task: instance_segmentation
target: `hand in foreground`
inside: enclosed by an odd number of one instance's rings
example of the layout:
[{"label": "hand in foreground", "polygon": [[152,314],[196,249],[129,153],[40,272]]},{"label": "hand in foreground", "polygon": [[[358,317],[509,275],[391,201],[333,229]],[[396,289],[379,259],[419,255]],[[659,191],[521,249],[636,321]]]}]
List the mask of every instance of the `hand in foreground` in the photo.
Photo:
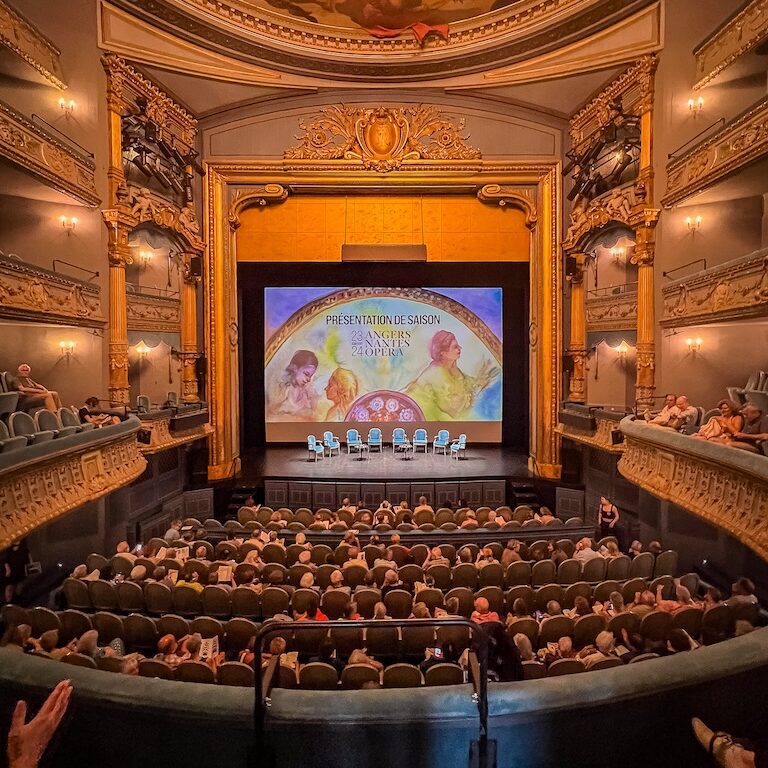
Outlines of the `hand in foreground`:
[{"label": "hand in foreground", "polygon": [[8,736],[8,750],[9,768],[35,768],[43,754],[66,711],[72,690],[69,680],[64,680],[59,683],[50,694],[37,714],[29,723],[25,723],[27,712],[27,705],[25,701],[19,701],[15,707]]}]

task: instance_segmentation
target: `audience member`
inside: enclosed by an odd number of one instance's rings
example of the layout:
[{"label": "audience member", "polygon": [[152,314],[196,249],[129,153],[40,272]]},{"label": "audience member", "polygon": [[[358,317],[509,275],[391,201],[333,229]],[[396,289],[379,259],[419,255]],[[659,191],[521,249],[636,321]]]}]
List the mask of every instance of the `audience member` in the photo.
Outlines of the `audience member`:
[{"label": "audience member", "polygon": [[614,534],[614,530],[620,518],[619,512],[616,506],[608,499],[601,495],[598,507],[597,515],[600,528],[600,534],[601,538]]},{"label": "audience member", "polygon": [[490,610],[489,602],[486,598],[480,597],[475,599],[474,604],[474,610],[471,615],[471,620],[479,624],[490,622],[500,622],[500,618],[497,612]]},{"label": "audience member", "polygon": [[522,559],[519,553],[520,547],[520,542],[514,539],[510,539],[507,543],[501,555],[501,563],[505,568],[512,563],[521,561]]},{"label": "audience member", "polygon": [[536,657],[533,651],[530,639],[528,636],[522,633],[516,633],[513,638],[514,643],[517,648],[521,661],[535,661]]},{"label": "audience member", "polygon": [[582,652],[581,658],[586,670],[589,671],[595,664],[604,659],[616,656],[615,649],[615,639],[612,632],[602,631],[597,635],[595,643],[596,648],[589,647],[585,649],[586,653]]},{"label": "audience member", "polygon": [[98,428],[112,424],[120,424],[120,417],[106,413],[102,413],[95,411],[99,406],[99,399],[94,396],[87,398],[84,402],[84,406],[78,410],[78,415],[81,423],[85,424],[89,423]]},{"label": "audience member", "polygon": [[654,414],[647,408],[643,415],[645,420],[651,423],[664,426],[668,423],[672,415],[671,410],[675,408],[677,397],[673,394],[666,394],[664,401],[664,405],[658,413]]},{"label": "audience member", "polygon": [[583,564],[584,564],[594,559],[602,556],[592,548],[592,541],[589,537],[584,537],[577,542],[575,547],[574,558]]},{"label": "audience member", "polygon": [[18,408],[25,411],[41,406],[51,411],[57,411],[61,406],[61,401],[57,392],[50,390],[30,378],[31,369],[28,364],[22,363],[17,370],[17,376],[11,378],[8,383],[9,389],[20,393]]},{"label": "audience member", "polygon": [[745,577],[740,577],[737,581],[733,583],[732,588],[731,597],[725,601],[726,605],[732,606],[747,605],[754,605],[758,602],[755,593],[755,585],[751,580]]},{"label": "audience member", "polygon": [[726,442],[742,429],[745,420],[739,413],[739,406],[727,399],[721,399],[718,404],[719,414],[712,416],[692,437],[718,442]]},{"label": "audience member", "polygon": [[732,447],[756,453],[762,453],[764,445],[764,441],[768,441],[768,418],[763,415],[763,410],[752,403],[747,403],[742,410],[744,421],[741,431],[733,432],[731,441],[727,443]]}]

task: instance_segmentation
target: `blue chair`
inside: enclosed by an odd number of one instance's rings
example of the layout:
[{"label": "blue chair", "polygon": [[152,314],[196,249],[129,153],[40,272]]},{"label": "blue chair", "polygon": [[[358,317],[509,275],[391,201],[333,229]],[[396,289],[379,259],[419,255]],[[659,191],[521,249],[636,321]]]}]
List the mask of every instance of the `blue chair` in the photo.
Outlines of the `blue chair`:
[{"label": "blue chair", "polygon": [[416,429],[412,441],[414,454],[419,449],[423,447],[425,454],[428,452],[428,442],[427,431],[424,429]]},{"label": "blue chair", "polygon": [[346,443],[348,456],[352,450],[358,451],[362,450],[363,442],[360,437],[359,433],[357,429],[351,429],[346,431]]},{"label": "blue chair", "polygon": [[323,458],[325,449],[323,445],[317,439],[314,435],[307,435],[307,448],[310,456],[314,457],[313,461],[317,461],[318,457]]},{"label": "blue chair", "polygon": [[467,439],[466,434],[460,434],[458,439],[453,441],[450,446],[450,455],[458,460],[460,452],[465,455],[466,451],[466,443]]},{"label": "blue chair", "polygon": [[442,450],[443,454],[446,455],[450,444],[450,438],[448,430],[439,430],[437,435],[433,441],[433,455],[438,450]]},{"label": "blue chair", "polygon": [[330,431],[325,431],[323,434],[323,442],[324,446],[328,451],[328,456],[331,457],[334,450],[340,455],[340,440]]},{"label": "blue chair", "polygon": [[369,450],[376,448],[379,452],[383,452],[383,440],[382,433],[380,428],[370,428],[368,435],[368,442]]},{"label": "blue chair", "polygon": [[406,450],[411,447],[406,435],[405,429],[401,428],[394,428],[392,436],[393,455],[398,450]]}]

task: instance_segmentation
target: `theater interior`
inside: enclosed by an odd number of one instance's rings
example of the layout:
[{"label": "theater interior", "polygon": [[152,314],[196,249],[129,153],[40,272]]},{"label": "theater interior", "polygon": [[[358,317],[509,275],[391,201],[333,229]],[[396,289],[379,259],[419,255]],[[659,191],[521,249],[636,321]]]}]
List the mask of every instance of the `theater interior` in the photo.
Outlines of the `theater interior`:
[{"label": "theater interior", "polygon": [[[12,768],[42,765],[544,767],[768,765],[768,3],[764,0],[429,0],[0,0],[0,572],[0,739]],[[21,699],[45,734],[37,743],[12,714]]]}]

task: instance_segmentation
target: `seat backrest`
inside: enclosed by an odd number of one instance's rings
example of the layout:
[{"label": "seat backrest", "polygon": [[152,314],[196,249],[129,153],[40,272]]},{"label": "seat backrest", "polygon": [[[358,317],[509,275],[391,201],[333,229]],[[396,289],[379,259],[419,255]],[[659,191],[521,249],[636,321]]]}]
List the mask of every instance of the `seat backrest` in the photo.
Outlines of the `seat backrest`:
[{"label": "seat backrest", "polygon": [[351,665],[347,665],[342,672],[341,681],[342,688],[347,689],[360,689],[365,682],[379,682],[379,674],[378,670],[366,664],[355,664]]},{"label": "seat backrest", "polygon": [[34,418],[38,431],[51,430],[56,431],[60,430],[62,426],[55,413],[46,409],[42,409],[37,411]]},{"label": "seat backrest", "polygon": [[18,411],[11,414],[8,421],[9,431],[12,437],[31,435],[38,431],[32,417],[24,412]]},{"label": "seat backrest", "polygon": [[631,565],[631,561],[629,557],[624,555],[608,560],[606,574],[607,578],[612,580],[623,581],[628,578]]},{"label": "seat backrest", "polygon": [[605,627],[605,618],[600,615],[593,614],[580,617],[575,621],[573,630],[574,646],[579,649],[594,643],[597,636]]},{"label": "seat backrest", "polygon": [[151,405],[149,396],[139,394],[137,397],[136,404],[136,408],[138,413],[146,413],[151,409]]},{"label": "seat backrest", "polygon": [[406,434],[404,428],[394,428],[392,438],[393,442],[402,441],[406,440]]},{"label": "seat backrest", "polygon": [[609,656],[598,661],[591,666],[589,671],[596,671],[604,669],[608,669],[616,667],[623,666],[623,661],[619,658],[615,656]]},{"label": "seat backrest", "polygon": [[354,429],[349,429],[346,433],[346,441],[349,443],[359,442],[359,435],[358,430]]},{"label": "seat backrest", "polygon": [[443,443],[448,442],[449,438],[449,430],[439,430],[436,438],[438,442]]},{"label": "seat backrest", "polygon": [[221,685],[236,686],[248,688],[253,688],[254,682],[254,671],[252,667],[246,664],[234,661],[225,662],[218,667],[217,672],[218,683]]},{"label": "seat backrest", "polygon": [[584,672],[585,670],[583,663],[579,659],[571,658],[569,659],[566,658],[562,659],[558,659],[551,663],[547,671],[547,677],[557,676]]},{"label": "seat backrest", "polygon": [[333,435],[334,434],[330,431],[327,431],[323,432],[323,439],[326,444],[334,442]]},{"label": "seat backrest", "polygon": [[582,575],[582,580],[589,582],[598,582],[605,579],[606,569],[606,562],[604,558],[600,557],[595,557],[584,564]]},{"label": "seat backrest", "polygon": [[423,681],[422,675],[419,668],[410,664],[398,663],[388,666],[384,671],[382,681],[382,688],[407,688],[418,687],[422,685]]},{"label": "seat backrest", "polygon": [[410,593],[403,589],[398,589],[387,592],[383,600],[387,608],[387,613],[393,618],[407,618],[411,612],[413,603],[413,599]]},{"label": "seat backrest", "polygon": [[380,428],[373,428],[369,430],[368,437],[368,441],[380,441],[382,438],[382,434]]},{"label": "seat backrest", "polygon": [[195,661],[184,661],[176,668],[176,675],[177,679],[182,681],[212,684],[215,682],[213,670],[208,665],[203,662]]},{"label": "seat backrest", "polygon": [[338,674],[336,670],[332,665],[320,662],[312,662],[302,666],[299,673],[299,688],[307,690],[335,690],[338,686]]},{"label": "seat backrest", "polygon": [[548,642],[557,642],[559,638],[573,633],[573,621],[569,618],[565,616],[554,616],[545,619],[541,622],[539,630],[539,640],[542,645]]},{"label": "seat backrest", "polygon": [[675,550],[666,550],[658,555],[655,561],[653,576],[656,577],[666,575],[674,576],[677,570],[678,554]]},{"label": "seat backrest", "polygon": [[643,637],[653,640],[666,640],[667,635],[671,624],[672,618],[670,614],[664,611],[654,610],[645,615],[641,620],[640,631]]},{"label": "seat backrest", "polygon": [[459,665],[451,663],[441,663],[430,666],[427,670],[425,677],[425,686],[432,686],[456,685],[464,683],[464,674],[462,669]]},{"label": "seat backrest", "polygon": [[421,441],[427,441],[427,433],[425,429],[416,429],[414,433],[414,440]]}]

